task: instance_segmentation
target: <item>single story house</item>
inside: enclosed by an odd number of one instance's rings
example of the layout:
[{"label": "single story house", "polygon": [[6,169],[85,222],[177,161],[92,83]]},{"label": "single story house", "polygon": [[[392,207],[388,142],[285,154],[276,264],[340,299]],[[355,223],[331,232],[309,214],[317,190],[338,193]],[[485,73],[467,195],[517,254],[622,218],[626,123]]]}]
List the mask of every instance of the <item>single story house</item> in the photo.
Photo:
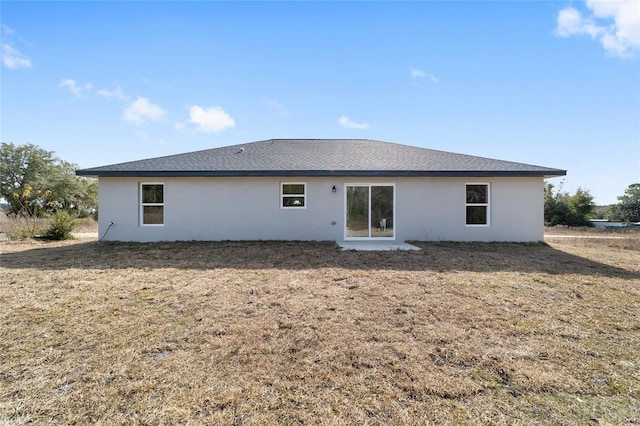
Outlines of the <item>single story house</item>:
[{"label": "single story house", "polygon": [[178,240],[277,240],[498,241],[543,241],[543,179],[567,174],[564,170],[440,151],[374,140],[350,139],[272,139],[237,145],[79,170],[76,175],[97,177],[99,181],[99,235],[107,240],[148,242]]}]

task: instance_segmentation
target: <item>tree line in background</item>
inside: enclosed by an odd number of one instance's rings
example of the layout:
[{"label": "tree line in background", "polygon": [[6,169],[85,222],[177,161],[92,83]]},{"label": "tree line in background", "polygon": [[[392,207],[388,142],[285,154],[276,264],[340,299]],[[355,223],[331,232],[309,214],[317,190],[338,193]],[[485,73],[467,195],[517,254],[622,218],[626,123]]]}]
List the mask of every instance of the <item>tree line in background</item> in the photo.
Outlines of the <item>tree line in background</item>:
[{"label": "tree line in background", "polygon": [[588,190],[579,187],[573,195],[562,191],[562,184],[557,190],[553,184],[546,182],[544,190],[544,221],[547,226],[563,225],[570,226],[593,226],[589,220],[597,218],[630,223],[640,222],[640,183],[632,184],[626,189],[624,194],[618,197],[618,203],[607,206],[596,206],[593,201],[593,197]]},{"label": "tree line in background", "polygon": [[609,206],[608,210],[604,212],[603,218],[614,221],[618,221],[635,223],[640,222],[640,183],[630,184],[622,196],[617,197],[619,202],[616,204]]},{"label": "tree line in background", "polygon": [[58,239],[67,238],[73,228],[74,219],[96,214],[98,205],[97,180],[75,176],[75,171],[79,166],[56,157],[53,152],[47,151],[31,144],[17,145],[10,143],[0,143],[0,195],[7,203],[7,214],[15,219],[22,219],[30,232],[36,233],[37,218],[51,218],[52,222],[47,232],[50,237]]}]

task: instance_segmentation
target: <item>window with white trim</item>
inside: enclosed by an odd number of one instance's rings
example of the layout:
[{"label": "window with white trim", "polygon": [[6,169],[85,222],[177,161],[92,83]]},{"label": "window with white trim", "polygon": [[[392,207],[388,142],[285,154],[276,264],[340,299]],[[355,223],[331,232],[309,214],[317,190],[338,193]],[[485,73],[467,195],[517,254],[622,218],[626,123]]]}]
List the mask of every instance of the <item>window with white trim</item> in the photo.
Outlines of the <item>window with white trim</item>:
[{"label": "window with white trim", "polygon": [[281,185],[281,192],[280,190],[281,201],[280,205],[282,209],[295,208],[306,208],[306,183],[300,182],[283,182]]},{"label": "window with white trim", "polygon": [[477,226],[489,226],[489,202],[490,198],[489,189],[489,184],[483,183],[471,183],[466,185],[466,225]]},{"label": "window with white trim", "polygon": [[156,226],[164,224],[164,183],[141,183],[140,188],[141,210],[140,214],[141,220],[141,225],[154,225]]}]

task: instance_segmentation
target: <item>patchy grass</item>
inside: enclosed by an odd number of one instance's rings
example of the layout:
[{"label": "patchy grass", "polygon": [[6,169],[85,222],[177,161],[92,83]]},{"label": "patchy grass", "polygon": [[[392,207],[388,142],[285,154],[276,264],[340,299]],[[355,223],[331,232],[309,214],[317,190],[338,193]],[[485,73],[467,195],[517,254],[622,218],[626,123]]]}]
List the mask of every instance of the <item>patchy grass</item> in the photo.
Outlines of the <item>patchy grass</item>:
[{"label": "patchy grass", "polygon": [[627,238],[631,238],[631,239],[640,237],[640,228],[636,226],[613,228],[606,229],[593,227],[572,227],[561,225],[556,225],[558,226],[545,227],[545,235],[566,235],[589,236],[614,236]]},{"label": "patchy grass", "polygon": [[93,241],[43,242],[3,242],[0,249],[0,423],[233,424],[539,424],[637,424],[640,420],[640,253],[632,236],[630,241],[562,238],[543,244],[489,244],[419,243],[422,252],[340,252],[333,243],[100,243]]},{"label": "patchy grass", "polygon": [[640,229],[635,228],[614,230],[606,230],[591,228],[579,228],[553,227],[545,229],[545,240],[549,242],[558,243],[560,239],[571,240],[567,247],[577,247],[578,249],[596,251],[603,255],[609,255],[609,249],[613,249],[613,255],[610,260],[614,261],[614,258],[619,254],[618,249],[640,252]]}]

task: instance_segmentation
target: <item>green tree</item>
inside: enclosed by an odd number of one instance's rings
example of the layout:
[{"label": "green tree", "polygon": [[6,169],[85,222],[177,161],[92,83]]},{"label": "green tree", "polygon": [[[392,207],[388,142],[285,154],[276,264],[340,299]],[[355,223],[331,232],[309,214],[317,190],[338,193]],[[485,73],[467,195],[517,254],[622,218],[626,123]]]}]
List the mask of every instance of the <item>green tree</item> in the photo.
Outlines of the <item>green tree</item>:
[{"label": "green tree", "polygon": [[591,226],[590,219],[595,210],[595,206],[593,202],[593,198],[587,189],[578,188],[575,194],[571,195],[566,192],[561,192],[562,184],[557,191],[554,191],[554,185],[550,183],[546,183],[544,190],[544,220],[546,225],[551,226],[559,225],[576,226]]},{"label": "green tree", "polygon": [[622,214],[619,208],[619,204],[612,204],[614,205],[610,205],[605,215],[604,214],[604,219],[607,219],[611,221],[623,221],[622,216]]},{"label": "green tree", "polygon": [[[31,144],[17,146],[11,143],[2,143],[0,147],[0,194],[10,205],[10,213],[14,215],[33,215],[62,210],[78,215],[86,211],[90,211],[97,208],[97,183],[93,180],[75,176],[76,165],[55,157],[53,152],[47,151]],[[34,192],[48,192],[48,202],[39,209],[25,210],[25,202],[20,198],[27,188]]]},{"label": "green tree", "polygon": [[593,197],[588,190],[578,187],[575,194],[568,197],[568,201],[570,214],[570,221],[569,226],[591,226],[589,220],[595,212],[595,206],[593,201]]},{"label": "green tree", "polygon": [[80,216],[84,212],[97,208],[97,180],[76,176],[75,171],[78,167],[76,164],[70,163],[60,159],[56,167],[52,168],[48,183],[52,194],[52,198],[56,200],[56,210],[63,210],[72,213],[76,216]]},{"label": "green tree", "polygon": [[554,226],[558,224],[563,221],[563,217],[559,216],[559,204],[558,196],[560,193],[560,191],[554,192],[554,185],[550,183],[546,183],[544,189],[544,221],[546,225],[550,226]]},{"label": "green tree", "polygon": [[28,187],[35,190],[45,191],[44,185],[54,163],[53,153],[39,148],[37,146],[30,144],[19,146],[12,144],[2,143],[0,146],[0,194],[10,205],[10,213],[17,214],[24,208],[23,204],[14,194],[22,195]]},{"label": "green tree", "polygon": [[623,195],[618,197],[619,202],[616,206],[616,210],[615,211],[620,220],[628,222],[640,222],[640,183],[635,183],[628,186]]}]

